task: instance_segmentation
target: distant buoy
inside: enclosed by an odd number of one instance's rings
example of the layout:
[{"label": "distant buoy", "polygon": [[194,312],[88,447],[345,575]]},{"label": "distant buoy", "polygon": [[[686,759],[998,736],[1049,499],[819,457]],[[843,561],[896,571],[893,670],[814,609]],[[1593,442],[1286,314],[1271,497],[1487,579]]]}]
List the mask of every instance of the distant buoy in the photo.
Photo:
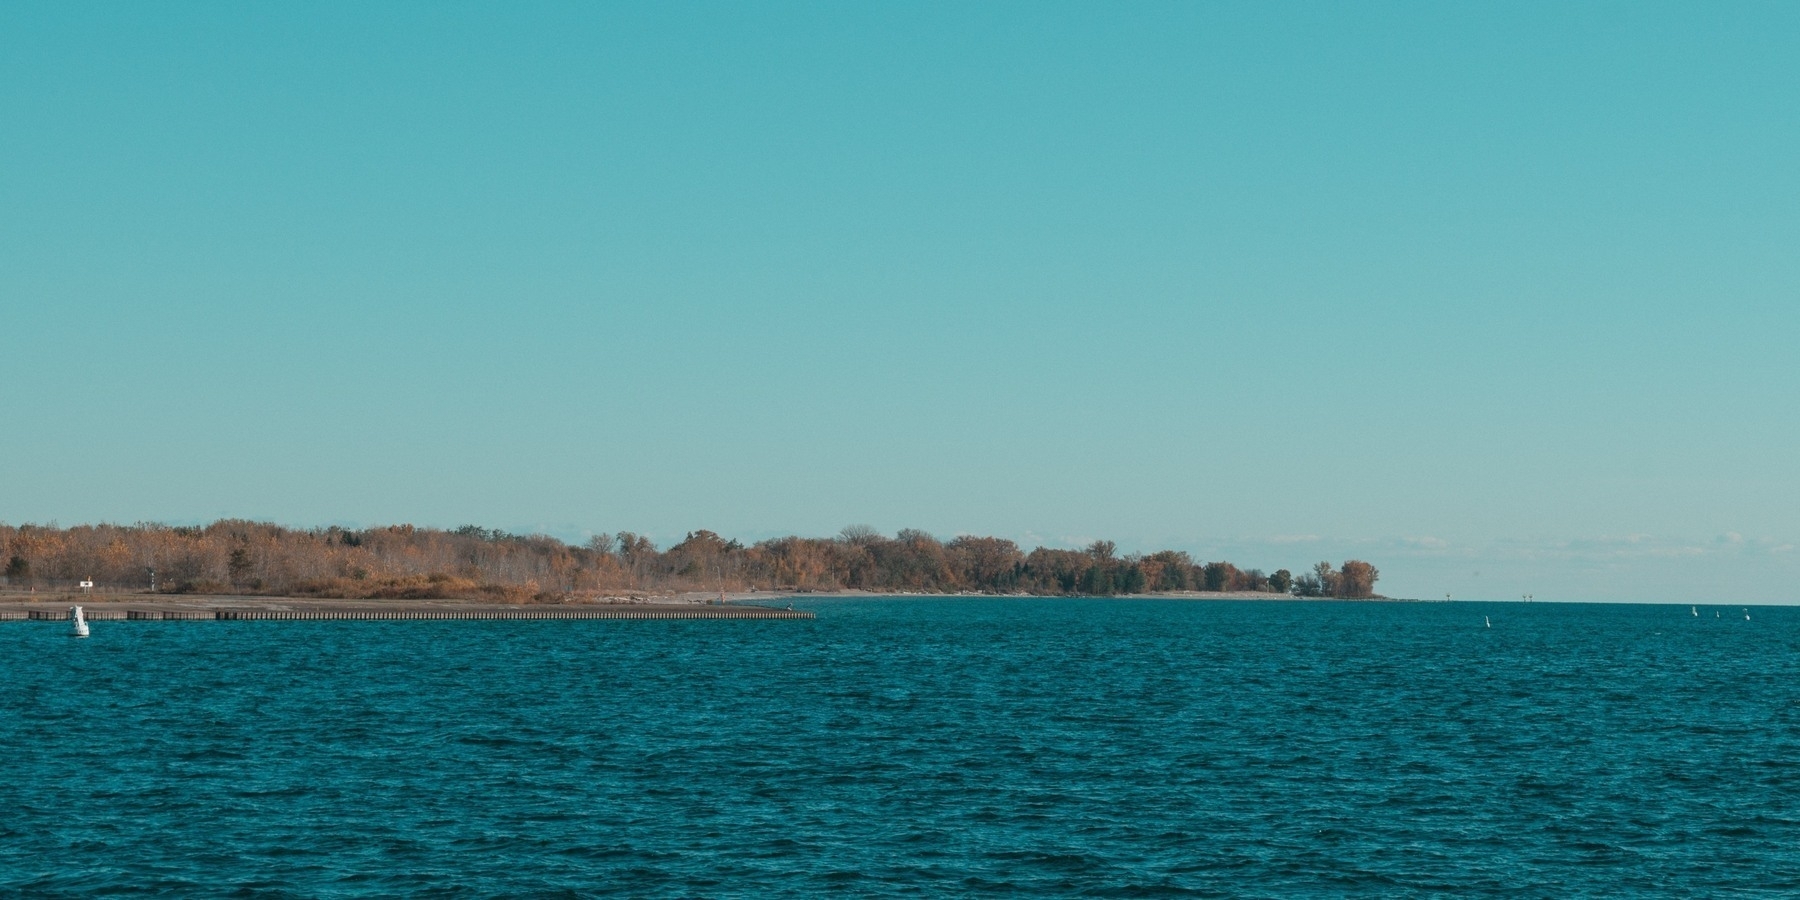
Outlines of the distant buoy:
[{"label": "distant buoy", "polygon": [[83,638],[88,637],[90,632],[88,624],[85,619],[82,607],[76,606],[70,609],[72,623],[70,635],[74,637]]},{"label": "distant buoy", "polygon": [[1491,628],[1491,622],[1488,616],[1484,616],[1484,627]]},{"label": "distant buoy", "polygon": [[1746,621],[1750,620],[1750,616],[1746,608],[1744,617]]},{"label": "distant buoy", "polygon": [[1697,607],[1698,606],[1691,607],[1692,615],[1696,617],[1698,616]]},{"label": "distant buoy", "polygon": [[1715,612],[1715,618],[1722,618],[1722,614],[1720,612],[1716,611]]}]

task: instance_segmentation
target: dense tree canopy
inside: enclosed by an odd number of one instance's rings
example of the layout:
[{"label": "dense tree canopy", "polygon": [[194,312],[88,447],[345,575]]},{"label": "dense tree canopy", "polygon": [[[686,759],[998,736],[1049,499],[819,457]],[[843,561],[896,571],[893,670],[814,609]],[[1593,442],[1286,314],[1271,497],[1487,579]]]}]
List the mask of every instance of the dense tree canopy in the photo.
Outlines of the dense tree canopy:
[{"label": "dense tree canopy", "polygon": [[868,526],[850,526],[834,538],[783,537],[747,545],[701,529],[666,550],[632,531],[598,536],[578,547],[544,535],[515,535],[474,526],[443,530],[401,525],[361,529],[297,529],[241,520],[222,520],[203,527],[171,527],[157,524],[77,526],[0,525],[0,577],[8,587],[65,589],[90,578],[103,590],[148,590],[153,572],[157,591],[352,597],[480,596],[509,599],[612,593],[765,589],[1113,595],[1158,591],[1253,591],[1306,596],[1371,597],[1378,572],[1366,562],[1350,560],[1339,570],[1324,562],[1296,579],[1285,568],[1271,575],[1221,561],[1199,562],[1180,550],[1119,556],[1112,541],[1095,541],[1083,550],[1036,548],[1027,553],[1008,539],[964,535],[945,542],[923,531],[907,529],[889,539]]},{"label": "dense tree canopy", "polygon": [[[1341,570],[1333,568],[1329,561],[1322,561],[1314,565],[1311,571],[1292,580],[1292,593],[1302,597],[1332,597],[1354,599],[1365,599],[1375,597],[1373,587],[1380,574],[1372,564],[1359,560],[1346,560]],[[1282,576],[1287,575],[1286,569],[1276,574]]]}]

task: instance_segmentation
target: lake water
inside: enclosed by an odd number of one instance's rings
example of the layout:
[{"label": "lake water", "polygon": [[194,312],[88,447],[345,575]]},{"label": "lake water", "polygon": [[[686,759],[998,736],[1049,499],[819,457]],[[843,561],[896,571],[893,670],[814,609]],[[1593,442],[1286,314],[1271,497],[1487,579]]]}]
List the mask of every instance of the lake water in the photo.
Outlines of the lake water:
[{"label": "lake water", "polygon": [[1503,896],[1794,894],[1800,877],[1800,609],[1674,606],[946,599],[801,601],[817,621],[99,622],[84,642],[52,623],[0,622],[0,893],[45,896],[140,892],[187,896],[537,895],[736,896],[888,895],[1321,896],[1457,893]]}]

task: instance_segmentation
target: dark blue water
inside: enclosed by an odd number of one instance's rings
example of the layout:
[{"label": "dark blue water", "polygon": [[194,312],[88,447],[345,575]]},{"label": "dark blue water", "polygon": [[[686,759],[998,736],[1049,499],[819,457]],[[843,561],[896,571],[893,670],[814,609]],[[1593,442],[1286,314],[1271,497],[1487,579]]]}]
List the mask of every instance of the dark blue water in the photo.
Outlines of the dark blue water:
[{"label": "dark blue water", "polygon": [[1143,896],[1785,894],[1800,887],[1800,609],[1743,609],[1631,606],[923,599],[815,601],[816,622],[736,621],[96,623],[86,642],[49,623],[0,623],[0,894],[159,893],[182,896],[353,896],[431,893],[455,896],[1072,895]]}]

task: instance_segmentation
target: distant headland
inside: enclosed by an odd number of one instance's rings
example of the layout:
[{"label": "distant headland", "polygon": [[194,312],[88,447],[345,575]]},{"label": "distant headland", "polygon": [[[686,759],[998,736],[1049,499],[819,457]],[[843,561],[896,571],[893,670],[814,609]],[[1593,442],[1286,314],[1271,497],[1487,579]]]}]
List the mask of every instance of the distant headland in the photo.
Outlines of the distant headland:
[{"label": "distant headland", "polygon": [[964,535],[945,541],[910,528],[890,538],[866,526],[850,526],[832,538],[782,537],[747,545],[701,529],[665,551],[632,531],[600,536],[578,546],[545,535],[517,535],[471,525],[448,530],[399,525],[358,529],[330,528],[301,529],[229,518],[195,527],[154,524],[53,526],[0,524],[0,585],[10,592],[96,590],[111,593],[275,596],[325,599],[394,600],[458,599],[512,604],[578,601],[609,597],[662,597],[695,592],[826,592],[1088,596],[1163,594],[1194,596],[1376,598],[1377,569],[1365,561],[1320,562],[1295,577],[1287,568],[1268,573],[1222,561],[1198,562],[1181,550],[1119,555],[1111,541],[1097,541],[1080,550],[1039,547],[1027,552],[1008,539]]}]

